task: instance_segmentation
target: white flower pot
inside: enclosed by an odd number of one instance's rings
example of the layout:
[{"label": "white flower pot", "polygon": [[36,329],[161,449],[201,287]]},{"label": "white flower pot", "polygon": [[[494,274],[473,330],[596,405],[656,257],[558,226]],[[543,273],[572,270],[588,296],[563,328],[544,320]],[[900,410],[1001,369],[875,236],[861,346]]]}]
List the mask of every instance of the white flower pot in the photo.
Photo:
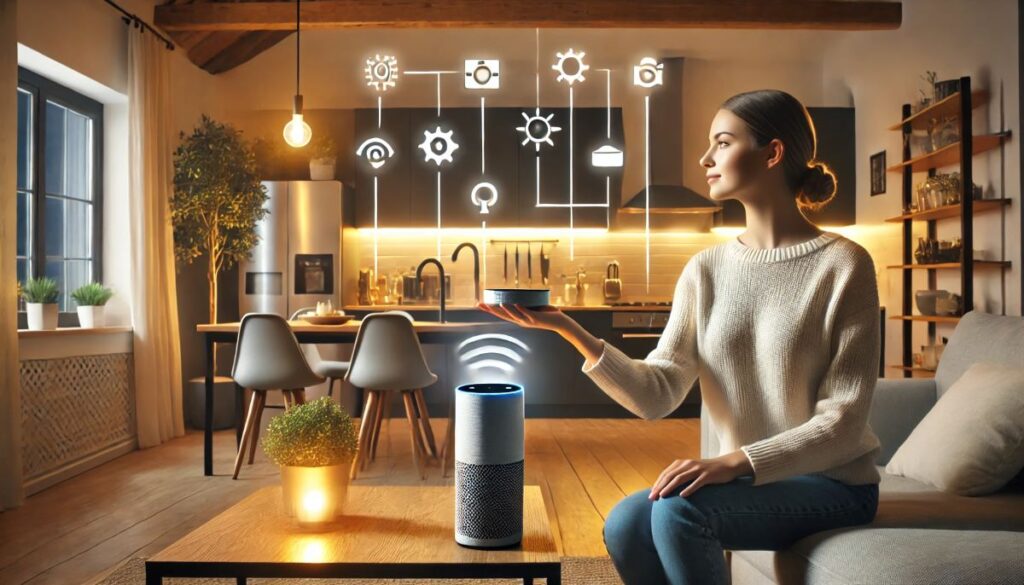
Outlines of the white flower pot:
[{"label": "white flower pot", "polygon": [[77,310],[80,326],[82,328],[97,328],[104,327],[104,305],[96,306],[78,306]]},{"label": "white flower pot", "polygon": [[315,525],[332,521],[343,512],[348,490],[351,460],[347,460],[340,464],[320,467],[281,466],[282,484],[282,492],[285,514],[294,518],[301,524]]},{"label": "white flower pot", "polygon": [[58,308],[56,303],[26,303],[28,326],[29,330],[56,330],[58,321]]},{"label": "white flower pot", "polygon": [[324,180],[335,180],[335,169],[336,159],[332,158],[323,158],[319,159],[310,159],[310,174],[311,180],[317,181]]}]

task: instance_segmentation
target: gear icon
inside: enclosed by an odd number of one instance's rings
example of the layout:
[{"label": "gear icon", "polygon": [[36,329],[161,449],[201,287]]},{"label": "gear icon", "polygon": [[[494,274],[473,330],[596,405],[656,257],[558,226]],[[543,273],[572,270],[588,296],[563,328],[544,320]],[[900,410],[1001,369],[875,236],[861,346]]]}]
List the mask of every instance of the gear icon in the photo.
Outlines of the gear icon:
[{"label": "gear icon", "polygon": [[[556,55],[558,60],[551,68],[559,73],[555,81],[565,81],[571,86],[577,82],[581,82],[585,80],[583,73],[591,68],[583,62],[583,58],[586,53],[582,51],[578,53],[571,48],[565,53],[558,52]],[[570,65],[568,71],[566,67],[568,61],[575,61],[575,65]]]},{"label": "gear icon", "polygon": [[378,91],[385,91],[391,87],[395,87],[399,72],[398,69],[397,59],[393,56],[376,54],[373,58],[366,60],[365,77],[369,86],[373,87]]},{"label": "gear icon", "polygon": [[426,162],[433,161],[439,168],[444,162],[453,163],[452,153],[460,147],[452,138],[453,130],[443,131],[439,125],[434,131],[424,130],[424,141],[417,146],[424,152]]},{"label": "gear icon", "polygon": [[539,108],[536,108],[533,116],[528,115],[526,112],[521,112],[524,119],[524,123],[522,127],[517,127],[516,130],[523,133],[524,137],[521,145],[525,145],[530,142],[534,143],[536,152],[540,152],[540,147],[542,143],[554,146],[551,136],[553,132],[559,132],[562,128],[551,125],[551,120],[555,114],[550,114],[546,116],[541,116]]}]

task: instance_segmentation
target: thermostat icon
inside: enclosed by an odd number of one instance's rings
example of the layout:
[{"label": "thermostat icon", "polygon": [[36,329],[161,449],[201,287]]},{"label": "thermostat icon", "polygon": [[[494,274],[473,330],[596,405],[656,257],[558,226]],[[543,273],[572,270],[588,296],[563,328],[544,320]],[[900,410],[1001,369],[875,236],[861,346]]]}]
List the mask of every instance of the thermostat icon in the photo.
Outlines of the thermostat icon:
[{"label": "thermostat icon", "polygon": [[623,166],[624,158],[623,152],[619,149],[612,145],[607,144],[595,149],[592,153],[592,164],[594,167],[609,168],[618,168]]}]

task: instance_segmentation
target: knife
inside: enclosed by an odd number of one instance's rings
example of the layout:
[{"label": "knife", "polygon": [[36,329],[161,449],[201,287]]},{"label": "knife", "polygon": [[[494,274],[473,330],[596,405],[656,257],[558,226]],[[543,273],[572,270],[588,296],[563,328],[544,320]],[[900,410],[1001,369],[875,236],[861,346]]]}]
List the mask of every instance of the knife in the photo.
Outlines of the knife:
[{"label": "knife", "polygon": [[532,287],[533,282],[532,281],[532,246],[528,241],[527,264],[527,270],[529,283]]},{"label": "knife", "polygon": [[503,282],[507,285],[508,277],[508,247],[506,242],[504,245],[504,267]]},{"label": "knife", "polygon": [[519,286],[519,268],[520,262],[519,249],[519,245],[517,242],[515,250],[515,285],[517,289]]}]

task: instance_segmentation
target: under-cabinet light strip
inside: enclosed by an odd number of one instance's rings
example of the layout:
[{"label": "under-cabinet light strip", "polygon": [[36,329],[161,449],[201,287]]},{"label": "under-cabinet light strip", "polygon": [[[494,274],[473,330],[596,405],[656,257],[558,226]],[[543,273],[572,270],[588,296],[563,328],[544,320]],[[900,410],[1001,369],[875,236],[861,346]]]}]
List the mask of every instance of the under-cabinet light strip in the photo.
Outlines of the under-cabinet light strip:
[{"label": "under-cabinet light strip", "polygon": [[378,238],[379,234],[378,211],[378,178],[375,176],[373,180],[374,194],[373,202],[374,216],[373,245],[374,269],[374,275],[375,279],[379,271],[378,262]]},{"label": "under-cabinet light strip", "polygon": [[574,215],[573,170],[574,155],[573,148],[574,126],[573,120],[574,91],[571,85],[569,91],[569,228],[570,260],[574,262],[574,237],[573,233],[574,223]]}]

